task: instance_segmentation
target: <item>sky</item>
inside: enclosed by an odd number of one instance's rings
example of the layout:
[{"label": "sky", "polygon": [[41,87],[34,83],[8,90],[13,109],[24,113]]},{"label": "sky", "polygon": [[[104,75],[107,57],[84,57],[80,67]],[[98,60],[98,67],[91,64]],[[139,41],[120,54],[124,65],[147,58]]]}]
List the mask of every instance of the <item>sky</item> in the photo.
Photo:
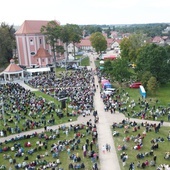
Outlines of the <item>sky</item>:
[{"label": "sky", "polygon": [[49,1],[41,0],[2,0],[0,4],[0,23],[4,22],[10,25],[20,26],[25,20],[55,20],[59,21],[61,25],[69,24],[86,25],[94,24],[101,25],[132,24],[162,23],[170,23],[170,0],[47,0]]}]

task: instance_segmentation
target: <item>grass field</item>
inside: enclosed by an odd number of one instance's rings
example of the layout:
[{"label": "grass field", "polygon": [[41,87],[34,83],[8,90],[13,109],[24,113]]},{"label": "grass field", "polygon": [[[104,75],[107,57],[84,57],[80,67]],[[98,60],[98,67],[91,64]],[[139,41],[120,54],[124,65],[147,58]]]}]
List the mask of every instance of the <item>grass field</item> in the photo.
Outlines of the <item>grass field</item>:
[{"label": "grass field", "polygon": [[[90,170],[93,164],[92,159],[88,156],[84,157],[83,154],[82,146],[86,143],[86,139],[88,139],[90,144],[92,140],[92,134],[90,133],[86,133],[86,126],[80,124],[78,129],[75,133],[73,128],[67,127],[62,126],[59,131],[60,136],[59,137],[51,138],[51,137],[56,135],[56,131],[52,130],[54,131],[43,132],[39,135],[36,136],[26,137],[26,135],[24,139],[19,139],[14,142],[9,141],[5,143],[1,143],[0,148],[1,151],[0,156],[0,161],[1,159],[0,165],[5,165],[8,169],[10,166],[13,170],[15,165],[9,163],[9,157],[13,159],[16,159],[16,163],[22,163],[24,160],[25,156],[29,156],[27,161],[24,161],[28,164],[32,162],[33,161],[42,162],[45,160],[48,162],[52,162],[56,161],[57,158],[59,158],[61,162],[58,167],[65,169],[64,170],[68,169],[68,167],[69,163],[73,163],[73,165],[84,162],[85,166],[85,170]],[[59,153],[58,157],[53,158],[53,153],[55,152],[51,149],[53,144],[57,145],[62,144],[63,148]],[[82,161],[78,162],[74,162],[74,161],[70,159],[70,155],[71,155],[74,154],[80,157]],[[23,147],[23,156],[15,156],[19,148]],[[38,142],[36,141],[42,141],[40,142],[45,144],[40,149],[36,143]],[[97,145],[93,143],[93,148],[94,152],[97,152]],[[25,143],[30,141],[31,145],[32,146],[26,148]],[[11,147],[15,146],[13,145],[21,146],[12,151],[11,152]],[[1,150],[5,147],[10,147],[9,151],[3,151]],[[31,154],[27,152],[31,150],[31,149],[37,149]],[[37,155],[42,155],[40,159],[37,159]],[[80,134],[80,137],[76,137],[76,134]],[[37,165],[36,168],[41,167],[41,165]],[[68,130],[68,135],[66,135],[66,130]],[[90,150],[90,148],[88,145],[88,150]],[[70,149],[70,152],[68,152],[68,149]],[[98,162],[97,158],[95,162]],[[45,145],[47,146],[45,149]],[[67,142],[68,144],[65,143]]]},{"label": "grass field", "polygon": [[[135,163],[135,170],[136,168],[137,163],[139,160],[141,164],[147,160],[150,162],[153,158],[153,156],[145,156],[145,157],[141,159],[137,159],[137,157],[136,157],[138,153],[143,153],[150,152],[151,150],[152,143],[151,142],[152,139],[158,139],[159,137],[164,139],[164,142],[158,142],[159,148],[154,150],[154,155],[156,155],[157,156],[156,167],[160,165],[161,164],[169,164],[170,158],[169,160],[165,159],[164,158],[166,152],[170,151],[169,148],[170,141],[167,140],[168,133],[170,129],[169,127],[161,127],[159,132],[157,134],[152,127],[152,130],[147,133],[143,140],[143,148],[142,146],[140,150],[136,150],[132,148],[138,143],[136,143],[132,140],[128,141],[123,141],[124,138],[130,137],[134,136],[134,137],[141,133],[141,136],[143,132],[146,128],[139,125],[141,127],[135,132],[133,132],[133,127],[130,126],[128,129],[128,133],[125,134],[124,131],[125,130],[123,126],[123,128],[116,128],[111,130],[119,132],[119,136],[115,137],[113,137],[115,142],[115,145],[117,152],[121,168],[121,170],[128,170],[130,163],[133,162]],[[123,167],[122,165],[122,161],[120,158],[122,152],[126,152],[128,154],[128,158],[126,162],[126,166]],[[124,143],[127,147],[127,150],[122,151],[118,151],[118,146],[121,145],[121,147]],[[144,169],[153,170],[154,170],[157,168],[149,166]]]}]

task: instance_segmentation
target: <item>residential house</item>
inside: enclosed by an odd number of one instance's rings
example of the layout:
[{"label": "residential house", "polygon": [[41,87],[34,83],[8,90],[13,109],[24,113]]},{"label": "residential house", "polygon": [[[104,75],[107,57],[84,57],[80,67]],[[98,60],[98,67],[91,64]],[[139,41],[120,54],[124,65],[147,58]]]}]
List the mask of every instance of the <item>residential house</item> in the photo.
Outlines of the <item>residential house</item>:
[{"label": "residential house", "polygon": [[121,40],[117,39],[115,40],[114,40],[111,46],[111,49],[114,50],[115,53],[120,54],[120,44]]},{"label": "residential house", "polygon": [[[45,36],[41,33],[41,27],[47,25],[47,23],[50,21],[32,20],[25,20],[24,22],[16,32],[15,34],[18,53],[19,64],[22,65],[29,67],[33,65],[39,65],[44,66],[47,64],[52,64],[53,62],[53,54],[52,49],[49,44],[47,44],[45,40]],[[47,52],[46,55],[48,56],[44,56],[34,57],[37,53],[40,48],[41,48],[41,51],[43,51],[42,48]],[[60,23],[56,21],[58,25]]]},{"label": "residential house", "polygon": [[76,54],[79,50],[79,49],[75,43],[75,47],[73,43],[70,43],[67,47],[68,53],[74,54],[74,49]]},{"label": "residential house", "polygon": [[158,45],[164,45],[165,44],[165,40],[160,36],[155,36],[152,41],[152,43],[154,43]]}]

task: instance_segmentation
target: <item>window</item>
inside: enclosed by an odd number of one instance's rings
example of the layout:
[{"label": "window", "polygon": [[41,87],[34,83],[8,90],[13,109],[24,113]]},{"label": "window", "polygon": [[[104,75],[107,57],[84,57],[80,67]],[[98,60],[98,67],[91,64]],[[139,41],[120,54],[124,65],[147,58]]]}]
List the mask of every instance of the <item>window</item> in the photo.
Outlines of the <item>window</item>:
[{"label": "window", "polygon": [[31,52],[31,55],[35,55],[35,52]]},{"label": "window", "polygon": [[30,39],[30,45],[34,45],[33,41],[34,40]]}]

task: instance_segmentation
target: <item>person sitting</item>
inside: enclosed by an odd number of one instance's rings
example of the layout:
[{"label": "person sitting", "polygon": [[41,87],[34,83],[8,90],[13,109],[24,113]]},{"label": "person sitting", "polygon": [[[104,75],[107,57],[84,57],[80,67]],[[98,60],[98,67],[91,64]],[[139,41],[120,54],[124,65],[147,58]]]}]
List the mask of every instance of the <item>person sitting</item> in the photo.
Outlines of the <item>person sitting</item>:
[{"label": "person sitting", "polygon": [[68,167],[68,169],[73,169],[73,164],[71,162]]},{"label": "person sitting", "polygon": [[119,132],[115,131],[113,131],[113,136],[119,136]]},{"label": "person sitting", "polygon": [[166,152],[164,158],[165,159],[169,159],[170,157],[170,152]]},{"label": "person sitting", "polygon": [[147,166],[149,166],[149,161],[147,159],[145,162],[146,167]]},{"label": "person sitting", "polygon": [[132,131],[135,132],[137,131],[137,126],[134,126]]},{"label": "person sitting", "polygon": [[25,143],[24,146],[27,147],[31,147],[31,143],[29,141]]},{"label": "person sitting", "polygon": [[60,159],[57,159],[56,161],[57,165],[61,164]]},{"label": "person sitting", "polygon": [[146,166],[145,162],[144,161],[141,166],[144,170]]},{"label": "person sitting", "polygon": [[151,160],[149,164],[151,166],[155,166],[156,164],[154,160]]}]

